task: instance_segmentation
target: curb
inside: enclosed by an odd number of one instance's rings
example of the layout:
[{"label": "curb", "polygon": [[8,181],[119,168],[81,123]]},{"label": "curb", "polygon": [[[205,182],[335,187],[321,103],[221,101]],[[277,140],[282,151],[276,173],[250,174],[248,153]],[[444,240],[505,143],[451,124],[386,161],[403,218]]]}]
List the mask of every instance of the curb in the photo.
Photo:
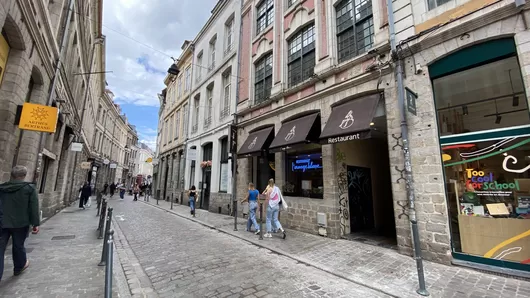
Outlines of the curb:
[{"label": "curb", "polygon": [[283,251],[276,248],[273,248],[265,244],[242,237],[222,228],[219,228],[213,225],[179,214],[174,211],[165,209],[159,206],[146,202],[141,201],[145,204],[172,214],[215,230],[239,239],[259,247],[264,248],[278,254],[286,257],[303,264],[317,269],[325,272],[332,275],[346,280],[358,285],[368,288],[377,292],[382,293],[388,296],[396,298],[401,298],[401,297],[381,289],[379,289],[370,285],[367,285],[355,280],[341,274],[336,273],[332,271],[322,267],[308,262],[289,253]]}]

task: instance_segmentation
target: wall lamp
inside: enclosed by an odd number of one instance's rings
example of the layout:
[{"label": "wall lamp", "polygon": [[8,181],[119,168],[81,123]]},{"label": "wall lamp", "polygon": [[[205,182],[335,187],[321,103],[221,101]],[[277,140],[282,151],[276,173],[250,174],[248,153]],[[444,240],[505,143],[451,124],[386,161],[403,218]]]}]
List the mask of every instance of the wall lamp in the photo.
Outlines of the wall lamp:
[{"label": "wall lamp", "polygon": [[180,69],[174,64],[172,64],[168,70],[167,72],[172,75],[173,75],[177,76],[180,72]]}]

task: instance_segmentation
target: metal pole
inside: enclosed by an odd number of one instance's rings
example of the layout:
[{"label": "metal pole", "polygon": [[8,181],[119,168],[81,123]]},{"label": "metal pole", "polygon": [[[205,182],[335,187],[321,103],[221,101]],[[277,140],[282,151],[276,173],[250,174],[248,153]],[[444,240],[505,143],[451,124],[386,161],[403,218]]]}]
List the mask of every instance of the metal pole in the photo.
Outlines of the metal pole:
[{"label": "metal pole", "polygon": [[170,209],[173,210],[173,204],[174,196],[172,192],[171,197],[171,205]]},{"label": "metal pole", "polygon": [[401,124],[401,132],[403,144],[406,186],[409,205],[409,211],[408,213],[411,226],[413,240],[414,258],[416,262],[419,284],[419,288],[416,292],[423,296],[429,296],[429,293],[426,289],[423,266],[422,255],[420,244],[420,240],[417,222],[415,206],[415,197],[411,164],[411,158],[409,149],[408,128],[405,107],[403,74],[402,61],[397,52],[394,18],[394,13],[392,4],[392,0],[387,0],[387,7],[389,26],[390,42],[392,54],[392,58],[396,61],[396,71],[398,102],[400,112]]},{"label": "metal pole", "polygon": [[[66,48],[69,35],[70,31],[70,23],[73,12],[74,12],[75,0],[69,0],[68,11],[66,19],[64,25],[64,34],[62,37],[59,53],[59,55],[55,69],[54,75],[51,83],[47,101],[46,104],[48,106],[52,103],[52,99],[55,93],[57,82],[63,60],[63,56]],[[33,183],[36,184],[39,177],[41,171],[40,166],[42,157],[44,133],[41,133],[39,138],[38,153],[36,160],[35,169],[33,180]]]},{"label": "metal pole", "polygon": [[263,222],[262,218],[263,210],[263,203],[261,202],[259,203],[260,219],[260,229],[259,240],[263,240]]},{"label": "metal pole", "polygon": [[114,232],[115,231],[111,230],[107,233],[109,234],[108,239],[106,243],[108,253],[107,255],[105,273],[105,298],[111,298],[112,296],[112,290],[113,268],[113,238]]},{"label": "metal pole", "polygon": [[107,255],[108,253],[107,246],[105,245],[108,241],[109,234],[112,217],[113,208],[108,208],[108,214],[106,223],[105,228],[105,237],[104,242],[101,259],[99,264],[97,265],[100,266],[105,266],[106,264]]}]

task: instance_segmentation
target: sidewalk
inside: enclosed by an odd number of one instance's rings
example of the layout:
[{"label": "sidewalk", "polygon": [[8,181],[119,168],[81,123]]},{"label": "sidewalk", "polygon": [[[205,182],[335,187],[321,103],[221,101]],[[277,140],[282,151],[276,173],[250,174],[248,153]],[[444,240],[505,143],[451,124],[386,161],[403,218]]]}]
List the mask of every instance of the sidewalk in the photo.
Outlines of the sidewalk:
[{"label": "sidewalk", "polygon": [[[5,267],[3,277],[0,283],[0,297],[69,297],[104,297],[105,271],[105,266],[98,266],[101,257],[103,240],[98,240],[96,231],[98,223],[97,211],[95,204],[86,210],[78,209],[76,201],[72,206],[64,209],[49,219],[41,225],[39,234],[35,235],[31,234],[26,241],[26,248],[30,266],[23,274],[17,277],[13,276],[13,266],[11,252],[11,246],[7,247],[5,257]],[[118,297],[115,282],[113,297]]]},{"label": "sidewalk", "polygon": [[[260,240],[253,233],[245,232],[246,219],[238,218],[238,231],[233,231],[234,223],[234,218],[226,215],[212,213],[199,209],[195,218],[191,217],[188,206],[175,204],[170,211],[170,202],[160,201],[158,206],[153,199],[146,203],[141,196],[138,200],[145,203],[242,239],[275,252],[289,257],[300,262],[320,269],[350,281],[383,291],[392,296],[405,297],[423,297],[416,294],[417,284],[417,274],[414,260],[410,257],[399,254],[393,250],[352,241],[342,240],[335,240],[292,230],[287,230],[287,240],[282,240],[278,234],[271,239]],[[424,261],[427,288],[432,297],[502,297],[519,298],[528,297],[530,290],[530,282],[502,277],[488,274],[461,267],[445,265]]]}]

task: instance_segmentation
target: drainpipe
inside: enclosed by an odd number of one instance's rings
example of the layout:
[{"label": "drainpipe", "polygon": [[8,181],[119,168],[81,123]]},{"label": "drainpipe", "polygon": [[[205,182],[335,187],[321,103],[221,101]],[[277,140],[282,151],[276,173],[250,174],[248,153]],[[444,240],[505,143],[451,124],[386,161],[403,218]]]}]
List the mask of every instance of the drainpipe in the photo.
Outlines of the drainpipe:
[{"label": "drainpipe", "polygon": [[[64,32],[61,43],[59,51],[59,57],[55,66],[55,70],[46,104],[48,106],[52,103],[52,99],[55,94],[55,90],[60,72],[63,60],[63,56],[66,49],[68,39],[70,30],[70,23],[75,4],[75,0],[69,0],[68,11],[67,17],[65,21],[65,25]],[[33,179],[33,183],[36,184],[39,177],[40,176],[42,159],[43,143],[44,133],[41,133],[39,138],[38,153],[36,161],[34,175]]]},{"label": "drainpipe", "polygon": [[[243,18],[242,13],[244,5],[244,1],[242,0],[240,2],[240,29],[238,42],[237,65],[238,65],[237,72],[236,97],[236,101],[233,116],[233,124],[236,128],[236,135],[229,134],[237,140],[237,127],[238,123],[237,112],[237,107],[239,100],[240,79],[241,65],[240,61],[242,48],[242,42],[241,42],[243,31]],[[237,231],[237,177],[236,179],[237,171],[237,146],[234,148],[232,148],[232,140],[228,140],[230,141],[229,147],[233,149],[232,156],[232,209],[234,213],[234,231]],[[232,129],[230,126],[230,132]]]},{"label": "drainpipe", "polygon": [[[193,83],[195,79],[194,75],[195,53],[195,46],[192,40],[190,45],[190,49],[192,54],[191,71],[190,75],[191,77],[190,87],[187,106],[188,111],[183,111],[188,114],[184,117],[189,123],[190,118],[191,110],[191,103],[192,97]],[[179,179],[183,180],[182,190],[181,194],[182,198],[182,204],[184,201],[184,190],[186,189],[185,180],[186,175],[187,171],[186,172],[187,157],[188,145],[189,125],[190,124],[186,123],[184,124],[188,126],[185,131],[186,131],[184,143],[183,158],[183,163],[182,167],[184,170],[181,177]],[[180,173],[180,168],[179,171]]]},{"label": "drainpipe", "polygon": [[413,240],[414,258],[416,262],[419,284],[419,288],[416,292],[423,296],[429,296],[429,293],[426,289],[421,248],[415,206],[415,198],[413,181],[411,163],[411,157],[409,148],[408,129],[404,99],[404,90],[403,73],[402,60],[397,52],[395,27],[394,20],[394,13],[392,4],[392,0],[387,0],[387,9],[388,17],[391,52],[392,59],[396,62],[396,68],[395,70],[397,82],[397,88],[398,102],[400,114],[401,130],[403,145],[405,172],[406,187],[409,204],[409,210],[408,214],[411,225],[411,229]]}]

